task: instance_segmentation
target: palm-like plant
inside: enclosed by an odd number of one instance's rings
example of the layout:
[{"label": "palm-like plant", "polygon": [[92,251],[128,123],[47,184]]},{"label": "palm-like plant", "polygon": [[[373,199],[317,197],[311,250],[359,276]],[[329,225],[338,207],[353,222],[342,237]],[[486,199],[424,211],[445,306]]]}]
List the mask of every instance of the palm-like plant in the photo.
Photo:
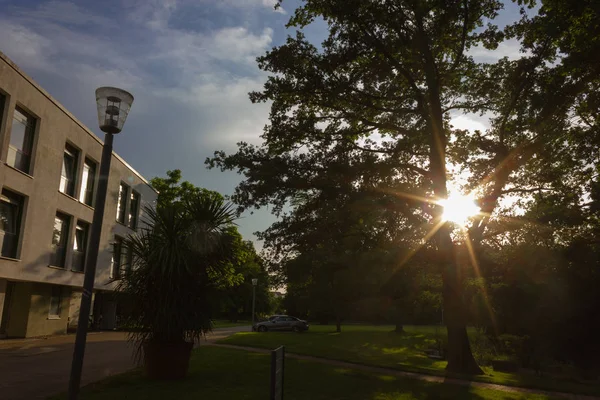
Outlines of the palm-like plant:
[{"label": "palm-like plant", "polygon": [[[185,202],[163,206],[157,209],[146,208],[146,225],[138,234],[129,236],[124,242],[132,251],[132,266],[129,273],[124,275],[118,285],[118,291],[127,295],[133,303],[128,318],[128,325],[135,328],[128,336],[136,345],[137,355],[145,360],[147,367],[153,348],[161,347],[166,349],[158,363],[165,364],[164,355],[175,351],[174,347],[184,344],[188,352],[184,374],[187,370],[187,363],[193,342],[198,340],[212,329],[210,295],[212,290],[225,274],[231,273],[230,265],[236,251],[227,229],[232,226],[236,216],[232,206],[219,197],[199,195]],[[174,371],[174,366],[163,365],[165,371]],[[148,370],[149,374],[159,378],[160,373],[153,373]]]}]

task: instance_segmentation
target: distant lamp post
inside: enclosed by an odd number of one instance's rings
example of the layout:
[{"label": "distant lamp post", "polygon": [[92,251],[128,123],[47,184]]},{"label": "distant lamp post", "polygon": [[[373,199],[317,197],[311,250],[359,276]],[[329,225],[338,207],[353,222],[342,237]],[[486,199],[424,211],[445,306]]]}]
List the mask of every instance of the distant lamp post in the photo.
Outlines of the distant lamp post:
[{"label": "distant lamp post", "polygon": [[252,309],[252,328],[254,328],[255,320],[255,302],[256,292],[256,288],[258,281],[258,279],[254,278],[252,280],[253,290]]},{"label": "distant lamp post", "polygon": [[90,235],[89,246],[85,266],[83,290],[76,334],[76,338],[69,383],[68,400],[76,400],[79,392],[89,319],[98,256],[101,236],[101,232],[107,194],[108,180],[112,155],[113,135],[120,133],[127,117],[134,99],[130,93],[114,87],[101,87],[96,90],[96,98],[99,127],[105,133],[105,137],[102,154],[93,219]]}]

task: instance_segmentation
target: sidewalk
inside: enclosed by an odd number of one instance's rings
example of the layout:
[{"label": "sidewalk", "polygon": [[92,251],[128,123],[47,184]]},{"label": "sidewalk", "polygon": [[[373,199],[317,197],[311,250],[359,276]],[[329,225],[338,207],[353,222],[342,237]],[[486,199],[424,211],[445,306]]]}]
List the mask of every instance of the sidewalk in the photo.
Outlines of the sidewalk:
[{"label": "sidewalk", "polygon": [[[419,380],[436,383],[447,383],[464,386],[469,386],[505,392],[532,394],[540,394],[548,396],[568,399],[573,400],[600,400],[600,398],[592,396],[556,392],[518,387],[450,378],[445,377],[401,371],[387,368],[370,366],[318,357],[289,353],[286,352],[286,357],[320,363],[345,368],[349,368],[373,373]],[[261,353],[271,353],[268,349],[243,346],[220,344],[213,343],[212,346],[256,352]]]},{"label": "sidewalk", "polygon": [[[73,351],[75,334],[35,339],[12,339],[0,341],[0,400],[29,400],[44,399],[67,390]],[[93,332],[88,335],[82,379],[82,386],[102,379],[109,376],[125,372],[137,366],[132,356],[133,348],[127,341],[125,332]],[[215,329],[201,345],[209,344],[237,332],[250,330],[250,326],[229,328]]]}]

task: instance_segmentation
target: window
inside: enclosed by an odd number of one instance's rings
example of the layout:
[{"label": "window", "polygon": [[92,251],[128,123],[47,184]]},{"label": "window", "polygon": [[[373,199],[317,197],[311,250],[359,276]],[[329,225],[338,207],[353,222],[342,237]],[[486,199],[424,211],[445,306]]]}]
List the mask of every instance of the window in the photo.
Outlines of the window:
[{"label": "window", "polygon": [[112,264],[111,269],[110,277],[114,279],[120,278],[120,274],[121,270],[120,266],[122,249],[123,245],[123,239],[119,237],[115,237],[113,244]]},{"label": "window", "polygon": [[117,206],[117,221],[124,224],[125,223],[126,209],[127,202],[128,186],[122,183],[121,182],[119,189],[118,201]]},{"label": "window", "polygon": [[6,97],[1,91],[0,94],[0,127],[3,120],[4,113],[4,109],[6,104]]},{"label": "window", "polygon": [[131,196],[129,209],[129,213],[128,226],[132,229],[136,229],[137,225],[139,206],[140,196],[138,192],[132,191]]},{"label": "window", "polygon": [[75,187],[77,174],[78,150],[68,144],[65,147],[63,158],[63,162],[59,190],[64,193],[70,196],[75,196]]},{"label": "window", "polygon": [[49,317],[53,317],[55,318],[60,317],[61,309],[62,293],[61,286],[52,286],[51,300],[50,302]]},{"label": "window", "polygon": [[93,199],[95,185],[96,167],[96,163],[87,158],[86,157],[84,164],[82,176],[82,181],[80,193],[79,198],[80,201],[90,206],[93,206],[94,197]]},{"label": "window", "polygon": [[70,220],[69,216],[58,212],[55,217],[52,240],[52,250],[50,262],[51,266],[65,267],[65,258],[69,234]]},{"label": "window", "polygon": [[20,227],[23,210],[24,198],[21,196],[7,190],[3,188],[0,198],[0,224],[1,256],[13,258],[17,258],[17,250],[19,238]]},{"label": "window", "polygon": [[132,265],[132,250],[130,247],[123,245],[121,249],[121,258],[120,267],[123,273],[127,274],[131,271]]},{"label": "window", "polygon": [[73,246],[72,265],[72,270],[80,272],[84,271],[89,229],[89,224],[82,221],[78,221],[76,226],[75,237]]},{"label": "window", "polygon": [[131,269],[132,263],[132,253],[131,249],[124,244],[123,238],[119,237],[115,237],[113,244],[112,267],[110,276],[114,279],[118,279],[123,276],[124,273],[128,273]]},{"label": "window", "polygon": [[30,167],[31,155],[33,144],[33,139],[35,128],[35,118],[29,115],[19,107],[16,107],[13,116],[13,120],[11,132],[10,141],[7,157],[7,164],[26,173],[30,173]]}]

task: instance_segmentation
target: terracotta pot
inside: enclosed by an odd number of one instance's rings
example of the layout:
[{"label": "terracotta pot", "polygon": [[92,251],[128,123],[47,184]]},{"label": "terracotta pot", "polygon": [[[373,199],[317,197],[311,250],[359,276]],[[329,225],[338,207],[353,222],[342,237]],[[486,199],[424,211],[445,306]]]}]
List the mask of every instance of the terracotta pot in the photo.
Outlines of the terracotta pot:
[{"label": "terracotta pot", "polygon": [[188,371],[193,343],[184,341],[178,342],[164,342],[152,341],[144,344],[144,359],[146,374],[150,379],[165,380],[173,380],[182,379],[186,377]]}]

